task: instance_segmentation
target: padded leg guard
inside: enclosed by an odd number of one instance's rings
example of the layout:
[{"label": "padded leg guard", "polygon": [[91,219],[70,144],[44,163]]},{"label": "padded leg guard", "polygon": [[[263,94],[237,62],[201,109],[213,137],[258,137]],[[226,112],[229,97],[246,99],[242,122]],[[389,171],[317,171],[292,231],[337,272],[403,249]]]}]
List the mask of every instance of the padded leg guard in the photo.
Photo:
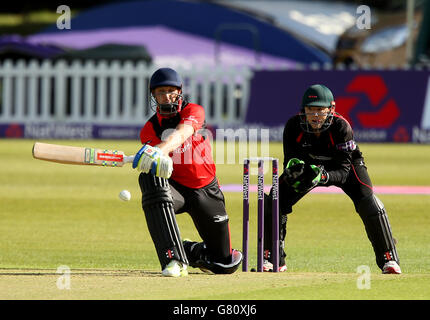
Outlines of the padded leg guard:
[{"label": "padded leg guard", "polygon": [[365,226],[366,232],[375,252],[377,265],[382,269],[386,262],[393,260],[400,264],[392,234],[391,227],[383,203],[374,194],[361,200],[357,205],[357,210]]},{"label": "padded leg guard", "polygon": [[142,193],[142,207],[146,218],[148,229],[155,246],[162,270],[172,260],[176,260],[188,264],[188,261],[184,250],[176,220],[173,204],[173,199],[171,195],[169,184],[167,179],[157,177],[151,174],[141,173],[139,177],[139,183]]},{"label": "padded leg guard", "polygon": [[[264,205],[264,258],[268,260],[273,263],[271,256],[272,246],[272,198],[271,193],[269,195],[265,194]],[[286,227],[288,218],[288,215],[280,211],[279,214],[279,264],[280,266],[285,265],[285,260],[286,256],[285,249]]]}]

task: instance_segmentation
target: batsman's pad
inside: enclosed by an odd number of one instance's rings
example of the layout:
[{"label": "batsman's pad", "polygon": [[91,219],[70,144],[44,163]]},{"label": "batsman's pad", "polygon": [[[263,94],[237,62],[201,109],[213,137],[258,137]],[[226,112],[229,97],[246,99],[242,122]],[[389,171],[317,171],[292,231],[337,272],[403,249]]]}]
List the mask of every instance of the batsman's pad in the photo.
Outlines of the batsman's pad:
[{"label": "batsman's pad", "polygon": [[157,177],[151,174],[141,173],[139,176],[139,183],[142,193],[142,207],[145,214],[149,232],[154,243],[162,269],[172,260],[180,261],[188,265],[188,261],[182,243],[178,226],[176,220],[173,204],[173,199],[171,195],[170,187],[167,179]]},{"label": "batsman's pad", "polygon": [[376,195],[372,195],[365,198],[360,201],[357,206],[357,210],[365,226],[367,235],[372,244],[376,257],[376,262],[381,269],[387,261],[394,260],[399,264],[399,260],[396,249],[394,240],[392,235],[392,231],[384,205]]}]

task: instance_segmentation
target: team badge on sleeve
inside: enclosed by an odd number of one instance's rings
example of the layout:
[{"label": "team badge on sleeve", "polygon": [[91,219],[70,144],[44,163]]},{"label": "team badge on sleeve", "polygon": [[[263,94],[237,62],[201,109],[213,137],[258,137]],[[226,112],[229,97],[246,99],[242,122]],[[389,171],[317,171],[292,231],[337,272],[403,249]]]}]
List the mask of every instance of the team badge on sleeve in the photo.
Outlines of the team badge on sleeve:
[{"label": "team badge on sleeve", "polygon": [[350,152],[355,150],[356,148],[356,144],[354,140],[351,140],[344,143],[337,144],[336,146],[338,150]]}]

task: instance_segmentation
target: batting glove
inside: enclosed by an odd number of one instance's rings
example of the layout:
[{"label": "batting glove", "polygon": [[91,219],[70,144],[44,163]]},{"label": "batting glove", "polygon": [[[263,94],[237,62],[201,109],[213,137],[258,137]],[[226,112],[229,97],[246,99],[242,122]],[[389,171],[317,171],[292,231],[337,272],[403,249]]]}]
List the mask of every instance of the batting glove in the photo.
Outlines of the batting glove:
[{"label": "batting glove", "polygon": [[149,145],[145,144],[136,154],[133,163],[132,167],[136,169],[145,173],[148,173],[152,168],[152,166],[156,159],[158,159],[162,154],[161,150],[157,147],[153,147]]},{"label": "batting glove", "polygon": [[151,173],[159,177],[168,179],[171,175],[173,170],[173,162],[171,158],[167,156],[163,155],[162,151],[157,147],[153,147],[146,144],[139,150],[135,156],[133,163],[133,168],[134,168],[145,173]]},{"label": "batting glove", "polygon": [[151,173],[159,177],[167,179],[170,178],[171,175],[173,171],[173,163],[172,159],[168,156],[163,155],[156,159],[151,169]]}]

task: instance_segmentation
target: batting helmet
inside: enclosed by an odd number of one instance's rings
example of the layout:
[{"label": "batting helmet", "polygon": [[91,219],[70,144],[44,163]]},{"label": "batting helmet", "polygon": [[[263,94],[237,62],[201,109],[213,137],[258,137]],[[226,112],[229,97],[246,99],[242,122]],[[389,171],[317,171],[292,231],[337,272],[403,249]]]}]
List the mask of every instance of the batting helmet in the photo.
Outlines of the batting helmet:
[{"label": "batting helmet", "polygon": [[154,95],[154,88],[166,86],[175,87],[182,90],[182,80],[179,74],[174,70],[170,68],[161,68],[154,72],[150,79],[149,88],[151,92],[151,97],[150,104],[152,109],[156,108],[155,109],[158,114],[162,117],[170,117],[180,112],[182,106],[183,98],[182,94],[176,94],[175,98],[171,102],[165,103],[159,103]]},{"label": "batting helmet", "polygon": [[151,91],[157,87],[164,86],[171,86],[179,88],[182,88],[182,80],[179,74],[174,70],[170,68],[161,68],[156,71],[155,71],[151,77],[150,82],[150,89]]}]

